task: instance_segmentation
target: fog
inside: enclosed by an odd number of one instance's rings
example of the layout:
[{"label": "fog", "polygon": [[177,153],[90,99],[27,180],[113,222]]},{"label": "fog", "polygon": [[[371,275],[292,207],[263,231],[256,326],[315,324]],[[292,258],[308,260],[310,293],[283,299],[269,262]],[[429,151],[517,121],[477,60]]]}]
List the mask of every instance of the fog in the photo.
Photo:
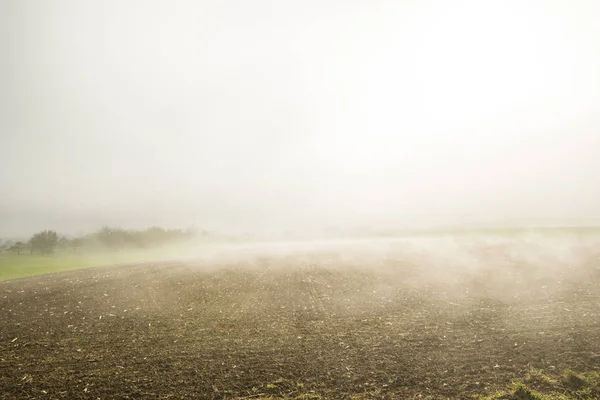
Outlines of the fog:
[{"label": "fog", "polygon": [[71,0],[44,2],[5,0],[0,3],[0,161],[0,236],[25,235],[47,227],[65,233],[88,232],[105,225],[133,228],[150,226],[183,227],[191,225],[223,232],[273,232],[359,226],[390,228],[480,224],[545,225],[595,224],[600,222],[600,77],[600,4],[594,0],[568,1],[338,1],[93,1]]}]

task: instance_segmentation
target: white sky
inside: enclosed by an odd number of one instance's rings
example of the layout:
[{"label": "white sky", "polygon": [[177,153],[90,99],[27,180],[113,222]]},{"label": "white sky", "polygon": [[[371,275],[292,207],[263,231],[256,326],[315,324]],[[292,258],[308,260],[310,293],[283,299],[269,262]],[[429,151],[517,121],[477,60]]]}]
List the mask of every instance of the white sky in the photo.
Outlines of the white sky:
[{"label": "white sky", "polygon": [[50,228],[68,232],[91,230],[105,224],[133,227],[157,224],[183,227],[193,224],[215,230],[252,231],[362,225],[397,227],[413,225],[529,220],[600,221],[600,2],[592,0],[480,1],[207,0],[203,1],[48,1],[4,0],[0,6],[1,45],[0,106],[0,236]]}]

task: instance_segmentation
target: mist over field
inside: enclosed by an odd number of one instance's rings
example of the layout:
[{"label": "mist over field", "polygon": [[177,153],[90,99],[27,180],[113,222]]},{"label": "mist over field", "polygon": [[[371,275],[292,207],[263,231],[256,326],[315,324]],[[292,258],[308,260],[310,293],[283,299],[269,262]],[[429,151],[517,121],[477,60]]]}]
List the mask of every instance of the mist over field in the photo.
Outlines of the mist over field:
[{"label": "mist over field", "polygon": [[566,400],[600,398],[600,4],[595,0],[457,1],[227,0],[71,0],[43,1],[2,0],[0,8],[0,399],[74,398],[341,399],[411,399]]},{"label": "mist over field", "polygon": [[198,248],[182,249],[178,256],[193,268],[213,270],[234,265],[253,271],[269,270],[275,266],[282,268],[324,268],[343,274],[349,271],[356,271],[378,277],[384,286],[407,285],[418,291],[424,288],[434,288],[449,297],[464,298],[475,298],[479,297],[501,301],[523,301],[551,297],[564,290],[571,290],[573,285],[581,287],[581,295],[600,299],[597,281],[600,277],[600,233],[581,235],[565,233],[554,235],[543,233],[499,235],[486,234],[413,236],[394,238],[335,239],[224,244],[215,243]]}]

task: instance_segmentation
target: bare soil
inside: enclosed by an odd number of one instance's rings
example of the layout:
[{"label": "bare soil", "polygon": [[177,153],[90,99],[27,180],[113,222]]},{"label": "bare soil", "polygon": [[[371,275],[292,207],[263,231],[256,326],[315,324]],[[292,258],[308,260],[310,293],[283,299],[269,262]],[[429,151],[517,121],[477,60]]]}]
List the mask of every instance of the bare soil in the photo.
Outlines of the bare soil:
[{"label": "bare soil", "polygon": [[0,282],[0,399],[52,398],[57,399],[156,398],[256,398],[274,396],[314,398],[471,398],[502,389],[533,367],[556,372],[566,369],[589,371],[600,370],[600,276],[596,263],[582,263],[575,269],[542,273],[522,267],[484,269],[448,274],[413,263],[382,260],[370,270],[332,255],[313,258],[275,256],[208,267],[205,263],[177,262],[92,269]]}]

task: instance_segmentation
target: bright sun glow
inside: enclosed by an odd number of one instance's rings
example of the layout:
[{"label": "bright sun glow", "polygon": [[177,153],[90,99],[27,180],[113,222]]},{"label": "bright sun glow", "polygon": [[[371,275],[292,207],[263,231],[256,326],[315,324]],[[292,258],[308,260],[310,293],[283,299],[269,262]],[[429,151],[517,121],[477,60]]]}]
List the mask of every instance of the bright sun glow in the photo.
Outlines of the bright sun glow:
[{"label": "bright sun glow", "polygon": [[[534,132],[539,129],[558,126],[584,110],[597,99],[596,89],[590,82],[597,56],[585,45],[585,33],[579,32],[576,23],[552,4],[525,2],[451,2],[431,1],[419,3],[402,14],[389,17],[386,24],[371,28],[368,33],[357,30],[353,46],[340,50],[336,48],[337,65],[348,66],[332,75],[335,80],[342,82],[335,93],[354,113],[351,125],[346,125],[348,120],[340,118],[337,127],[343,134],[331,138],[323,147],[323,156],[345,171],[384,167],[407,159],[417,166],[422,159],[434,169],[439,168],[447,170],[450,166],[431,165],[436,162],[445,163],[444,154],[436,154],[437,147],[441,153],[473,151],[484,157],[494,156],[494,142],[519,143],[524,131]],[[459,166],[463,159],[457,159],[451,166]],[[348,94],[347,85],[356,89]],[[361,99],[347,100],[347,96]],[[478,148],[485,143],[486,149]]]}]

